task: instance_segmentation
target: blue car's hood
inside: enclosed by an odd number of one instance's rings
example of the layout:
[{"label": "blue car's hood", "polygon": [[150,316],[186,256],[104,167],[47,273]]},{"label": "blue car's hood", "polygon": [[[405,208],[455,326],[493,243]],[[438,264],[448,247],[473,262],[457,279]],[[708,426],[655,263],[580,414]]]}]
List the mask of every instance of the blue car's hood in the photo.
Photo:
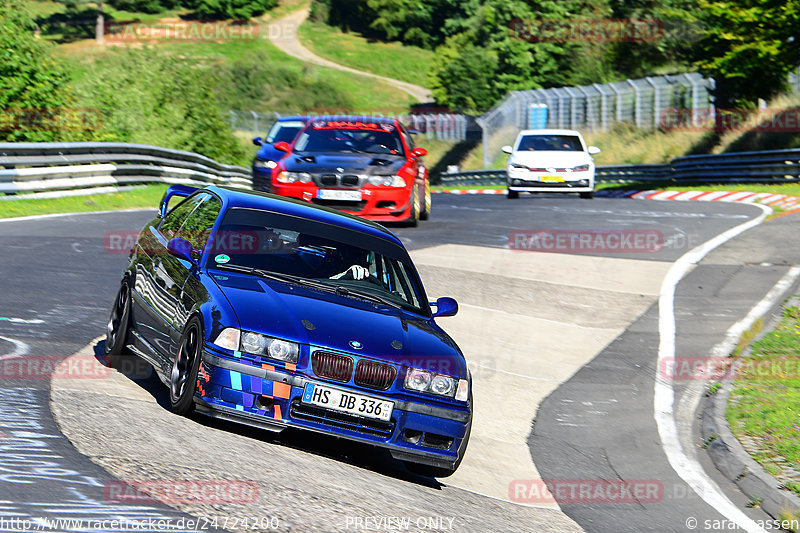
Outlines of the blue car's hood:
[{"label": "blue car's hood", "polygon": [[[224,275],[214,274],[214,278],[235,310],[243,330],[248,330],[309,344],[447,374],[461,378],[466,377],[466,367],[464,359],[454,342],[430,320],[426,320],[409,313],[384,306],[377,307],[370,302],[349,298],[326,292],[240,274],[226,272]],[[360,343],[364,348],[356,350],[350,344],[351,340]]]}]

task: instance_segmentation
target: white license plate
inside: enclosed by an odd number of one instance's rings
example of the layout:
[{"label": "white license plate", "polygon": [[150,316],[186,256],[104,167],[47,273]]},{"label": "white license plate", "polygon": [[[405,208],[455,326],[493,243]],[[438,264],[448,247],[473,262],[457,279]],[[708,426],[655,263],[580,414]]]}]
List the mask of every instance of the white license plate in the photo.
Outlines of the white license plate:
[{"label": "white license plate", "polygon": [[393,411],[393,402],[378,399],[324,386],[314,383],[306,383],[302,399],[303,403],[309,404],[337,411],[364,417],[388,421]]},{"label": "white license plate", "polygon": [[329,200],[352,201],[362,201],[362,194],[360,190],[348,190],[326,189],[318,189],[318,199]]}]

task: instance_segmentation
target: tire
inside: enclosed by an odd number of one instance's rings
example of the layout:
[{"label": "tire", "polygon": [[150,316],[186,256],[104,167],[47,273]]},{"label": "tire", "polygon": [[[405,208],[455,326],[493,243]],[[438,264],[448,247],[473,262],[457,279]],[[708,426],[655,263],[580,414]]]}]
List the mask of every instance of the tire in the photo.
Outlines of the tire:
[{"label": "tire", "polygon": [[170,402],[172,411],[179,415],[186,416],[192,413],[194,409],[194,395],[196,388],[197,376],[202,353],[203,339],[202,326],[198,318],[193,317],[187,324],[181,337],[179,348],[169,376],[169,382]]},{"label": "tire", "polygon": [[416,185],[413,190],[411,200],[410,213],[409,217],[406,221],[406,225],[409,227],[417,227],[420,218],[419,213],[419,191]]},{"label": "tire", "polygon": [[430,189],[430,184],[426,182],[425,185],[425,205],[424,209],[420,214],[419,219],[424,221],[429,219],[431,211],[432,205],[432,201]]},{"label": "tire", "polygon": [[592,199],[594,194],[593,191],[589,191],[591,192],[583,192],[579,193],[580,198],[585,199]]},{"label": "tire", "polygon": [[508,189],[507,194],[507,198],[510,199],[517,199],[519,196],[519,192]]},{"label": "tire", "polygon": [[107,356],[119,356],[128,354],[127,347],[127,340],[130,321],[131,291],[127,280],[123,280],[112,308],[107,328],[105,348],[105,352]]}]

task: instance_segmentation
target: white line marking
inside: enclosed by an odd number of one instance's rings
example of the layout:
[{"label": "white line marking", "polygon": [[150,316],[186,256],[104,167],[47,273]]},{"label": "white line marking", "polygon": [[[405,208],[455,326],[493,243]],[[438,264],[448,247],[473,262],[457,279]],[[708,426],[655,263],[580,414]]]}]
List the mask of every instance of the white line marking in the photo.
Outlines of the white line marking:
[{"label": "white line marking", "polygon": [[25,319],[13,317],[0,317],[0,322],[18,323],[25,324],[42,324],[46,321],[39,319]]},{"label": "white line marking", "polygon": [[68,216],[91,215],[118,213],[125,213],[149,211],[157,212],[157,208],[136,208],[134,209],[112,210],[85,212],[60,213],[27,216],[7,218],[0,218],[0,223],[9,222],[13,222],[44,219],[51,218]]},{"label": "white line marking", "polygon": [[1,339],[13,344],[16,347],[12,353],[0,356],[0,360],[16,358],[20,357],[28,353],[30,347],[25,343],[18,340],[2,336],[0,336],[0,340]]},{"label": "white line marking", "polygon": [[725,357],[729,355],[737,344],[742,335],[761,317],[773,306],[784,292],[790,288],[800,275],[800,266],[794,266],[780,279],[760,302],[754,306],[748,314],[729,329],[724,340],[714,346],[710,354],[715,357]]},{"label": "white line marking", "polygon": [[[703,500],[739,527],[752,533],[765,531],[728,499],[705,473],[701,466],[690,460],[681,447],[677,425],[674,415],[674,403],[675,397],[672,380],[657,374],[654,385],[654,416],[665,453],[672,468]],[[759,204],[755,204],[764,211],[760,216],[728,230],[681,256],[671,267],[662,283],[659,299],[659,333],[658,368],[667,361],[675,357],[675,341],[676,329],[674,307],[674,298],[677,285],[693,266],[714,249],[751,228],[757,226],[772,212],[771,208]]]}]

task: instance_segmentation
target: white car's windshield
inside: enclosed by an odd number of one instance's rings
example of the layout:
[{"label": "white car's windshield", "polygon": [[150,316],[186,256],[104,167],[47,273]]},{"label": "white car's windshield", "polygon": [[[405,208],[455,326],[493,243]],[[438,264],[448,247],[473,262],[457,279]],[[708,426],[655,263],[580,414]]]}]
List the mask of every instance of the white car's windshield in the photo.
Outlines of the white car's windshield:
[{"label": "white car's windshield", "polygon": [[579,137],[572,135],[527,135],[522,138],[517,148],[517,151],[583,151],[583,147]]}]

